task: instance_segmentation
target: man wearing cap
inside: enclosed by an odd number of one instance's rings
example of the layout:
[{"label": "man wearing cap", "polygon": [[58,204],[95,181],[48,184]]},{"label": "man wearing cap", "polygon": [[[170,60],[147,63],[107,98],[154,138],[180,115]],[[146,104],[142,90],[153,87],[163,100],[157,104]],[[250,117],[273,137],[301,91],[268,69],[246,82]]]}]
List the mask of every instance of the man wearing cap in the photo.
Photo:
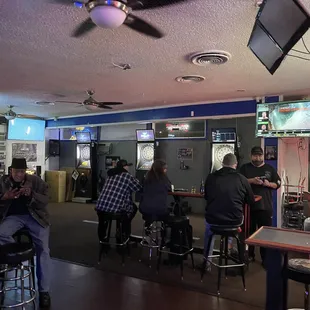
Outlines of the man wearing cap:
[{"label": "man wearing cap", "polygon": [[36,249],[37,265],[36,263],[39,293],[40,308],[46,308],[50,306],[49,285],[49,269],[50,265],[49,244],[49,225],[47,208],[48,200],[48,186],[43,180],[36,176],[26,174],[27,165],[25,158],[13,158],[11,168],[11,173],[0,178],[0,209],[1,213],[0,234],[0,244],[3,244],[15,242],[12,236],[21,229],[26,228],[31,236]]},{"label": "man wearing cap", "polygon": [[109,170],[107,179],[102,189],[101,193],[97,202],[96,209],[99,221],[98,230],[98,235],[100,240],[103,241],[106,237],[107,223],[104,218],[104,213],[124,213],[125,216],[123,222],[123,226],[126,234],[129,236],[131,232],[131,222],[136,214],[138,209],[132,200],[132,193],[140,191],[142,187],[137,179],[128,172],[129,167],[133,165],[122,159],[117,162],[116,167]]},{"label": "man wearing cap", "polygon": [[[254,146],[251,151],[251,162],[243,165],[240,169],[240,173],[246,177],[251,185],[254,194],[262,197],[262,199],[256,203],[251,209],[250,219],[251,221],[250,233],[253,233],[262,226],[272,226],[273,205],[272,198],[272,194],[273,190],[277,190],[281,185],[281,180],[276,170],[270,165],[265,163],[263,149],[259,146]],[[255,252],[254,247],[250,246],[249,249],[249,260],[255,260]],[[265,248],[260,248],[260,253],[263,264],[264,262],[265,252]]]}]

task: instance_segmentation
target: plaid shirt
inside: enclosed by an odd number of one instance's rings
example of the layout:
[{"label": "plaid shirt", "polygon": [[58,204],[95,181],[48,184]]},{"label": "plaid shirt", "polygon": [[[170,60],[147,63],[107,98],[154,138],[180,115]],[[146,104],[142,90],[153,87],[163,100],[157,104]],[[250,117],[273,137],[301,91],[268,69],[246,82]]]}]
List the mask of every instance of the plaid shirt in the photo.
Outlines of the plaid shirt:
[{"label": "plaid shirt", "polygon": [[131,196],[133,192],[137,192],[141,190],[141,186],[138,180],[129,173],[125,172],[120,172],[122,173],[114,175],[108,177],[104,185],[96,205],[96,211],[102,211],[111,213],[115,213],[123,211],[131,211],[133,203]]}]

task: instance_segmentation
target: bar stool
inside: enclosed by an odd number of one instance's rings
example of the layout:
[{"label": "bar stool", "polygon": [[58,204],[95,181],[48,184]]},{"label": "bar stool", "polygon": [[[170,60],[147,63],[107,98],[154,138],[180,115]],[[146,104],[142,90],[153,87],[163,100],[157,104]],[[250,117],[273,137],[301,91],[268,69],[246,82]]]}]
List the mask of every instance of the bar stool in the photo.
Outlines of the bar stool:
[{"label": "bar stool", "polygon": [[141,246],[141,253],[139,261],[140,262],[142,261],[143,251],[144,247],[149,249],[149,266],[151,269],[151,263],[153,250],[156,249],[157,251],[157,256],[158,254],[158,250],[160,246],[160,241],[164,227],[164,223],[161,221],[154,221],[150,226],[146,227],[144,222],[144,224],[142,234],[142,241],[140,242]]},{"label": "bar stool", "polygon": [[[240,267],[241,274],[244,290],[246,290],[245,283],[244,269],[245,265],[240,240],[238,236],[240,227],[235,227],[220,225],[210,225],[211,236],[210,235],[206,251],[206,253],[209,253],[213,238],[217,235],[221,236],[220,237],[220,249],[218,255],[211,255],[207,257],[204,257],[204,260],[201,271],[201,282],[204,276],[207,263],[208,262],[218,268],[218,289],[217,294],[220,295],[220,289],[221,281],[222,269],[225,269],[225,275],[227,278],[227,272],[228,268],[233,268]],[[228,246],[228,238],[231,237],[236,238],[238,253],[238,258],[229,255]],[[214,263],[211,258],[218,258],[218,264]],[[227,264],[229,260],[235,264]],[[225,260],[225,264],[223,264],[223,259]]]},{"label": "bar stool", "polygon": [[285,272],[285,276],[286,274],[287,278],[297,282],[302,283],[305,285],[304,301],[304,308],[305,310],[309,310],[309,295],[310,273],[310,260],[308,259],[300,259],[296,258],[298,259],[290,259],[288,262],[288,266],[286,271]]},{"label": "bar stool", "polygon": [[[190,229],[189,220],[187,217],[171,217],[167,223],[165,223],[165,227],[162,233],[162,237],[159,249],[159,252],[157,264],[157,273],[159,273],[159,268],[161,263],[162,253],[164,253],[180,258],[180,262],[181,278],[183,281],[183,271],[184,267],[183,265],[183,261],[190,253],[192,264],[193,270],[195,270],[194,260],[193,255],[192,238]],[[169,243],[166,243],[166,232],[168,227],[172,228],[171,229],[171,234],[176,236],[172,237]],[[172,239],[178,239],[178,244],[173,243]],[[170,245],[170,250],[166,248]]]},{"label": "bar stool", "polygon": [[[23,237],[27,239],[27,241],[26,242],[32,245],[33,245],[32,237],[31,236],[28,230],[29,229],[22,228],[24,229],[21,229],[14,234],[13,237],[16,241],[19,244],[23,242]],[[35,290],[35,281],[36,283],[35,274],[35,268],[34,255],[29,262],[29,266],[31,267],[31,273],[34,288]],[[16,272],[16,277],[17,275],[17,270]]]},{"label": "bar stool", "polygon": [[[31,244],[27,243],[9,243],[11,244],[2,245],[0,248],[0,263],[2,267],[0,273],[0,274],[4,276],[0,278],[2,285],[0,292],[1,298],[1,303],[0,308],[13,308],[22,307],[24,310],[26,305],[32,302],[34,303],[34,309],[35,305],[36,292],[33,285],[33,279],[31,275],[32,272],[30,267],[23,265],[23,262],[29,261],[34,257],[35,253],[35,249]],[[18,301],[14,304],[5,304],[5,294],[10,291],[17,291],[20,290],[20,301]],[[15,281],[15,286],[7,286],[6,284],[11,281]],[[9,273],[13,271],[18,272],[14,277],[10,277]],[[29,279],[29,285],[25,287],[25,280]],[[29,296],[26,295],[26,292],[29,292]]]},{"label": "bar stool", "polygon": [[[104,225],[107,225],[107,229],[108,233],[104,240],[99,240],[99,255],[98,264],[100,264],[101,260],[103,254],[107,255],[109,247],[113,245],[121,249],[122,264],[124,267],[125,258],[125,254],[126,246],[128,251],[128,255],[130,255],[130,251],[129,242],[130,236],[127,236],[123,228],[123,222],[125,215],[122,213],[102,213],[104,220]],[[111,230],[113,221],[117,222],[116,223],[116,229],[115,238],[111,237]],[[110,239],[115,240],[115,242],[111,242]]]}]

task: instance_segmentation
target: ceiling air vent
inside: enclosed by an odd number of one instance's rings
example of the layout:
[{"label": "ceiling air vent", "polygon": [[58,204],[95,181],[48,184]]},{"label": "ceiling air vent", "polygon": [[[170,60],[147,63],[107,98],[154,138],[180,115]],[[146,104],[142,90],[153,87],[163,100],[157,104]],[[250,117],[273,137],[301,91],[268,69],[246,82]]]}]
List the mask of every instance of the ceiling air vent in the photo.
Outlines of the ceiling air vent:
[{"label": "ceiling air vent", "polygon": [[54,102],[46,101],[39,101],[35,102],[36,105],[43,106],[53,106],[56,104]]},{"label": "ceiling air vent", "polygon": [[183,76],[180,76],[176,78],[176,81],[182,83],[197,83],[201,82],[205,80],[205,77],[198,75],[187,75]]},{"label": "ceiling air vent", "polygon": [[200,66],[207,66],[211,64],[215,65],[219,65],[227,63],[231,58],[231,54],[227,52],[214,50],[215,51],[211,51],[196,53],[190,56],[190,59],[193,64]]}]

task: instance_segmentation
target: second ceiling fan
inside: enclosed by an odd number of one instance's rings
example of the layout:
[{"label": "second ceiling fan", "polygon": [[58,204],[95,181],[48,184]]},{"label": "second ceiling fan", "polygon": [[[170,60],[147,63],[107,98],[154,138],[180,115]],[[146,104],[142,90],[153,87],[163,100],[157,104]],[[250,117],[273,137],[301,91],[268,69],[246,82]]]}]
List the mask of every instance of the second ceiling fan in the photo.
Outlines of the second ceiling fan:
[{"label": "second ceiling fan", "polygon": [[117,28],[123,25],[143,34],[155,38],[162,38],[164,33],[148,22],[130,13],[135,10],[143,10],[154,9],[187,1],[188,0],[120,0],[116,1],[112,0],[87,0],[83,1],[61,0],[51,0],[52,2],[67,5],[74,5],[81,8],[85,7],[89,13],[90,17],[85,20],[76,28],[72,34],[73,37],[80,37],[86,34],[98,26],[102,28]]},{"label": "second ceiling fan", "polygon": [[93,96],[96,93],[92,90],[87,90],[86,92],[88,96],[88,98],[83,101],[79,102],[75,101],[57,100],[53,102],[58,103],[68,103],[79,104],[77,105],[87,108],[85,109],[90,110],[92,111],[98,109],[114,109],[110,106],[122,105],[124,103],[120,102],[99,102],[94,99]]}]

